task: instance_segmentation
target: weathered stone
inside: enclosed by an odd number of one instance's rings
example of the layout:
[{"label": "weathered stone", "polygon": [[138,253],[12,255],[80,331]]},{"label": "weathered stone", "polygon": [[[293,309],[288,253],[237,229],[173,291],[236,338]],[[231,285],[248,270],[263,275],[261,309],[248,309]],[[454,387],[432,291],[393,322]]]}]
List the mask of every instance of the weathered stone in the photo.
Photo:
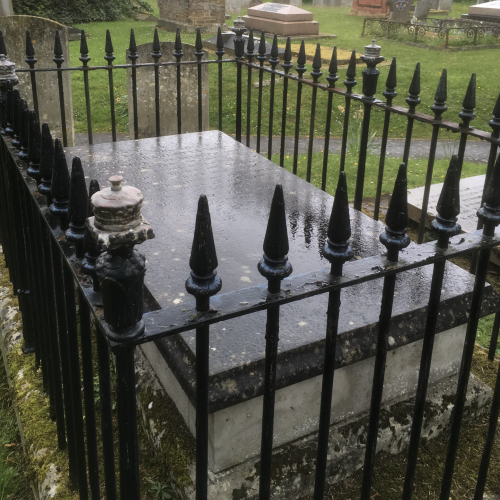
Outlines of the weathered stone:
[{"label": "weathered stone", "polygon": [[394,21],[392,22],[406,23],[410,20],[410,8],[413,4],[413,0],[387,0],[387,4],[390,10],[389,20]]},{"label": "weathered stone", "polygon": [[[139,138],[156,137],[155,91],[154,68],[150,67],[137,68],[138,120]],[[175,66],[168,66],[159,68],[160,94],[160,130],[162,136],[177,134],[177,70]],[[181,123],[182,133],[198,131],[198,94],[197,65],[181,65]],[[208,65],[204,64],[202,68],[203,111],[203,130],[209,130],[209,78]],[[128,102],[129,124],[129,137],[134,138],[133,107],[131,69],[128,69]],[[161,62],[175,62],[174,52],[174,42],[160,42]],[[151,56],[153,49],[153,44],[149,43],[137,46],[137,52],[139,56],[137,63],[155,62]],[[187,44],[182,44],[183,61],[195,61],[195,47]],[[207,59],[209,53],[205,51],[203,59]]]},{"label": "weathered stone", "polygon": [[12,4],[12,0],[0,0],[0,16],[10,16],[14,15],[14,12]]},{"label": "weathered stone", "polygon": [[212,33],[217,31],[218,27],[225,29],[225,4],[226,0],[212,0],[209,2],[201,0],[158,0],[158,5],[160,13],[160,18],[158,24],[173,32],[178,26],[182,32],[193,32],[199,27],[202,33]]},{"label": "weathered stone", "polygon": [[225,3],[225,11],[226,15],[228,14],[232,14],[236,15],[240,14],[240,11],[249,7],[249,0],[226,0]]},{"label": "weathered stone", "polygon": [[417,19],[423,19],[428,17],[429,13],[429,12],[432,7],[433,0],[418,0],[417,4],[415,8],[414,15]]},{"label": "weathered stone", "polygon": [[[51,20],[32,16],[17,16],[0,17],[0,28],[4,36],[8,58],[16,64],[16,68],[30,68],[25,62],[26,54],[26,28],[30,31],[37,61],[35,68],[55,68],[56,66],[53,61],[54,51],[55,31],[59,30],[64,60],[62,67],[70,67],[69,54],[68,34],[66,26]],[[36,72],[36,79],[40,123],[47,122],[54,137],[62,137],[61,118],[57,72]],[[66,129],[69,147],[74,145],[74,127],[71,82],[71,76],[69,70],[62,73],[65,107]],[[20,95],[27,100],[29,108],[33,109],[33,99],[31,85],[31,79],[29,73],[18,73]]]}]

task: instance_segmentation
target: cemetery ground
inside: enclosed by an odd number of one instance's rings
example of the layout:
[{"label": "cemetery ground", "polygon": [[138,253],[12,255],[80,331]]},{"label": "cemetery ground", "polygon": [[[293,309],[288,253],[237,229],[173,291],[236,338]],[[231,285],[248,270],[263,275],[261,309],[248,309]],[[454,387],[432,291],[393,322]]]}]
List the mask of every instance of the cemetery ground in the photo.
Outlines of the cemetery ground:
[{"label": "cemetery ground", "polygon": [[[391,40],[377,40],[388,62],[396,55],[398,66],[398,95],[393,104],[404,106],[416,62],[420,62],[422,70],[420,112],[429,113],[441,71],[445,66],[448,71],[448,109],[444,118],[456,122],[472,70],[477,73],[477,116],[472,125],[489,132],[488,124],[499,91],[500,67],[497,63],[500,52],[494,49],[466,52],[442,52],[403,45]],[[7,388],[5,374],[0,372],[0,500],[29,498],[31,493],[23,477],[26,469],[11,403],[18,396]],[[125,49],[128,45],[130,29],[134,28],[137,44],[152,42],[154,24],[142,21],[125,20],[111,23],[94,23],[77,26],[91,35],[87,40],[92,64],[105,64],[104,53],[106,27],[111,33],[116,57],[115,64],[125,64]],[[176,450],[168,450],[160,457],[152,457],[146,435],[140,434],[143,498],[183,498],[176,491],[176,482],[171,475],[165,479],[164,463],[178,479],[185,464],[174,455]],[[487,411],[481,420],[463,428],[452,496],[453,500],[472,498],[488,415]],[[350,9],[319,8],[303,3],[321,21],[320,32],[338,34],[337,40],[321,39],[321,47],[337,47],[362,54],[370,39],[360,37],[362,18],[347,15]],[[448,434],[444,433],[441,437],[421,446],[414,499],[437,498],[441,477]],[[405,470],[406,456],[377,456],[373,499],[389,500],[399,498]],[[94,132],[110,132],[110,114],[107,73],[90,72],[92,119]],[[128,133],[128,106],[126,72],[115,72],[115,91],[118,131]],[[72,83],[76,133],[86,133],[87,127],[82,74],[72,73]],[[473,373],[493,388],[499,361],[488,362],[485,350],[477,345],[474,358]],[[359,473],[343,482],[331,487],[326,498],[337,500],[350,500],[358,497]],[[427,159],[411,159],[408,168],[408,188],[424,185]],[[368,155],[364,196],[374,196],[379,158],[375,155]],[[500,494],[500,446],[495,446],[488,488]],[[235,101],[224,100],[223,105],[223,131],[231,135],[235,132]],[[391,192],[400,159],[387,157],[383,193]],[[301,112],[302,116],[300,134],[306,136],[309,132],[310,88],[304,87]],[[294,88],[289,89],[287,116],[288,136],[293,136],[296,113]],[[488,348],[493,318],[485,318],[480,324],[477,343]],[[392,116],[390,138],[405,138],[406,118]],[[327,191],[333,194],[339,159],[338,155],[330,155]],[[354,172],[357,162],[357,154],[348,154],[346,164],[351,200],[354,192]],[[312,153],[313,184],[320,185],[323,153]],[[484,174],[487,165],[467,162],[463,166],[463,177]],[[228,64],[224,69],[224,86],[232,90],[236,87],[236,68]],[[332,123],[332,138],[341,136],[342,110],[335,105]],[[180,417],[167,399],[161,410],[172,416],[172,431],[178,433],[182,425],[175,419]],[[376,137],[381,137],[383,112],[375,110],[372,114],[372,129]],[[449,160],[436,160],[433,182],[442,182]],[[324,123],[326,95],[319,93],[316,124]],[[79,65],[79,42],[70,42],[71,66]],[[252,131],[257,132],[257,89],[253,87]],[[377,96],[384,90],[388,66],[381,66]],[[500,291],[499,271],[492,267],[488,280]],[[442,133],[443,143],[438,146],[449,150],[457,137]],[[214,117],[218,102],[215,85],[211,85],[210,104]],[[298,174],[304,177],[308,155],[302,154],[298,161]],[[426,129],[415,123],[414,138],[429,139]],[[468,3],[455,3],[452,14],[455,18],[467,10]],[[159,29],[160,41],[174,41],[174,34]],[[269,87],[263,87],[264,110],[269,108]],[[358,68],[356,90],[361,91],[361,71],[365,66],[361,64]],[[41,375],[32,368],[30,376],[41,387]],[[182,34],[182,42],[194,44],[194,34]],[[275,105],[276,117],[281,117],[281,100],[277,99]],[[267,113],[263,113],[262,132],[267,135]],[[210,65],[210,78],[215,83],[217,67]],[[339,67],[339,87],[345,77],[345,67]],[[468,270],[469,260],[462,259],[454,262]],[[319,124],[315,131],[315,137],[324,137],[324,131]],[[76,489],[69,488],[67,498],[77,498]],[[292,155],[285,160],[285,167],[292,170]],[[281,121],[275,118],[275,134],[279,132]],[[328,72],[328,64],[324,62],[322,82]],[[276,475],[284,471],[276,463]],[[6,270],[0,261],[0,272],[5,274]],[[46,400],[43,410],[48,416],[48,408]],[[186,437],[188,449],[194,444]],[[242,108],[246,111],[246,91]],[[415,227],[411,227],[410,234],[415,237]],[[308,72],[312,69],[310,59],[307,64]],[[254,82],[258,77],[258,71],[254,71]],[[336,104],[343,107],[344,103],[337,100]],[[214,121],[209,128],[217,128]],[[276,93],[282,88],[278,83]]]}]

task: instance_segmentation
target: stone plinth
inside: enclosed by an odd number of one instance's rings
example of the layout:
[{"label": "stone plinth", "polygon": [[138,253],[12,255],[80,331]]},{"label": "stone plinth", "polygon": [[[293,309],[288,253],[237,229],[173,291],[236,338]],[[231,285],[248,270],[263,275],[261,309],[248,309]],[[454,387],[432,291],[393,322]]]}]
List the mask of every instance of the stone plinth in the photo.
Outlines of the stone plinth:
[{"label": "stone plinth", "polygon": [[[154,67],[146,67],[137,69],[138,118],[139,138],[156,137],[155,90]],[[173,66],[159,68],[160,92],[160,129],[161,135],[173,135],[178,133],[177,124],[177,68]],[[183,133],[198,131],[198,102],[197,65],[181,65],[181,127]],[[209,130],[209,74],[207,65],[202,65],[202,92],[203,130]],[[128,93],[129,137],[134,137],[133,107],[131,69],[128,69]],[[160,42],[161,62],[175,62],[174,52],[174,42]],[[138,45],[137,52],[139,56],[137,63],[155,62],[151,56],[153,43]],[[182,49],[184,55],[182,60],[191,61],[196,60],[194,46],[183,44]],[[208,57],[206,50],[203,59]]]},{"label": "stone plinth", "polygon": [[472,15],[499,17],[500,17],[500,0],[496,0],[494,1],[488,2],[476,5],[473,5],[468,8],[468,12],[469,16]]},{"label": "stone plinth", "polygon": [[[70,67],[68,35],[66,26],[44,18],[29,16],[9,16],[0,18],[0,29],[3,33],[9,60],[16,62],[16,68],[30,68],[25,62],[26,54],[26,28],[30,31],[37,61],[35,68],[54,68],[57,66],[53,63],[55,34],[58,29],[60,34],[64,60],[62,67]],[[62,138],[61,119],[57,72],[37,72],[36,77],[40,122],[47,122],[54,137]],[[71,82],[71,76],[69,71],[62,72],[64,94],[66,127],[68,146],[74,146],[74,127]],[[31,81],[29,73],[18,73],[19,80],[19,89],[22,97],[28,101],[29,109],[33,108]]]},{"label": "stone plinth", "polygon": [[252,28],[256,31],[262,31],[283,36],[319,35],[319,23],[313,20],[313,14],[309,12],[292,5],[286,5],[275,3],[266,3],[249,8],[246,15],[243,19],[247,28]]},{"label": "stone plinth", "polygon": [[209,2],[201,0],[158,0],[158,5],[160,13],[160,19],[157,24],[166,28],[170,31],[175,31],[178,26],[182,32],[194,32],[199,27],[202,33],[210,33],[217,32],[218,27],[225,27],[225,10],[226,0],[212,0]]}]

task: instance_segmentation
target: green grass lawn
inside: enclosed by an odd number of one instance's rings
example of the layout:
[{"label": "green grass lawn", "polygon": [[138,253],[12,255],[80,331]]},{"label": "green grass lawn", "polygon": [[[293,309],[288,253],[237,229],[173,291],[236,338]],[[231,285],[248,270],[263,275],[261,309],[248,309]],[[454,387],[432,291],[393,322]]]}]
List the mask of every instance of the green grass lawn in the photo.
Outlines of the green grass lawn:
[{"label": "green grass lawn", "polygon": [[[442,69],[446,67],[448,71],[448,110],[444,116],[450,121],[458,121],[464,95],[472,72],[477,72],[477,117],[472,124],[478,128],[490,131],[488,124],[497,97],[500,91],[500,65],[496,62],[500,53],[494,49],[469,52],[443,52],[408,46],[393,40],[381,40],[382,53],[388,60],[397,57],[398,96],[393,103],[406,107],[405,100],[416,63],[421,62],[421,104],[416,110],[426,113],[431,113],[430,109]],[[125,63],[125,51],[128,46],[130,29],[134,28],[137,44],[152,42],[154,25],[146,21],[123,20],[111,23],[93,23],[78,26],[91,35],[88,41],[91,64],[104,64],[105,29],[110,28],[114,45],[117,64]],[[369,43],[369,37],[360,38],[363,18],[348,15],[349,8],[323,8],[306,5],[320,23],[320,31],[338,35],[337,39],[322,40],[321,45],[327,47],[337,46],[342,49],[364,51],[364,46]],[[98,132],[110,131],[110,119],[107,71],[90,72],[92,116],[94,130]],[[230,133],[235,131],[235,110],[236,72],[233,64],[225,64],[224,71],[223,130]],[[83,79],[81,74],[72,73],[75,117],[75,131],[86,132],[86,115],[83,94]],[[119,97],[127,94],[125,70],[116,70],[115,75],[115,84],[118,100],[118,129],[123,132],[128,131],[126,109],[120,109],[125,101]],[[210,127],[217,128],[217,67],[210,65]],[[305,86],[302,101],[300,135],[309,134],[309,121],[311,101],[311,89]],[[316,136],[323,136],[326,116],[326,93],[319,91],[318,96],[315,131]],[[287,110],[288,117],[287,134],[293,134],[296,109],[296,83],[290,83]],[[392,119],[390,137],[401,138],[405,136],[406,118],[394,115]],[[333,136],[341,136],[341,114],[337,107],[345,105],[343,98],[335,98],[332,131]],[[281,99],[282,85],[278,83],[275,101],[275,116],[273,133],[279,134],[281,125]],[[383,113],[375,109],[372,115],[373,129],[380,135],[383,121]],[[430,127],[416,122],[413,137],[426,138],[430,137]],[[71,42],[70,47],[70,59],[73,66],[79,65],[79,42]],[[378,96],[383,99],[382,93],[388,72],[388,66],[380,66]],[[468,9],[466,3],[454,4],[452,15],[457,16]],[[363,66],[359,66],[355,91],[361,92]],[[263,89],[263,105],[265,110],[269,109],[269,86]],[[160,40],[173,41],[175,34],[160,30]],[[254,104],[251,117],[252,133],[256,132],[256,118],[257,108]],[[194,44],[194,34],[182,34],[182,41]],[[339,87],[345,78],[345,67],[339,70]],[[264,112],[263,132],[267,133],[268,113]],[[258,91],[254,87],[252,100],[256,103]],[[323,67],[323,77],[319,80],[324,82],[328,69]],[[243,94],[243,110],[246,105],[246,90]],[[154,0],[150,0],[152,7],[157,10]],[[244,113],[243,121],[245,126],[247,118]],[[308,72],[312,69],[308,61]]]}]

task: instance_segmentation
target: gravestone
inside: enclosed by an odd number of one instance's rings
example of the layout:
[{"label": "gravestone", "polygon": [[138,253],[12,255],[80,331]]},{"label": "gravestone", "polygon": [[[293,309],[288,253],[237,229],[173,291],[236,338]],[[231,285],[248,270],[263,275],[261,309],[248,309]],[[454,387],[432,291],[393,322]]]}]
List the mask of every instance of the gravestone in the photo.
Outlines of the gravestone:
[{"label": "gravestone", "polygon": [[296,36],[319,35],[319,23],[313,20],[313,14],[307,11],[292,5],[285,5],[277,3],[266,3],[249,8],[246,15],[243,19],[247,28],[252,28],[256,31],[262,31],[283,36]]},{"label": "gravestone", "polygon": [[287,5],[293,5],[293,6],[301,8],[302,6],[302,0],[277,0],[273,3],[277,3]]},{"label": "gravestone", "polygon": [[201,0],[158,0],[158,5],[160,13],[160,17],[158,24],[170,31],[175,31],[178,26],[181,32],[194,32],[198,27],[204,33],[212,33],[217,32],[218,27],[225,28],[225,14],[226,0],[210,0],[210,2]]},{"label": "gravestone", "polygon": [[245,9],[249,7],[249,0],[225,0],[225,14],[231,14],[236,15],[240,14],[241,9]]},{"label": "gravestone", "polygon": [[[16,64],[16,68],[26,68],[30,67],[25,63],[26,41],[26,28],[30,31],[37,61],[35,68],[55,68],[56,66],[53,61],[54,51],[55,31],[59,30],[64,60],[62,67],[69,67],[69,48],[67,27],[59,23],[39,17],[18,15],[14,16],[0,17],[0,28],[5,40],[8,58]],[[51,131],[54,137],[62,137],[61,120],[57,72],[36,72],[36,80],[40,121],[49,123]],[[65,108],[66,127],[68,146],[74,146],[74,126],[70,71],[62,72]],[[18,73],[21,96],[28,101],[29,108],[33,108],[33,102],[31,86],[31,79],[29,73]]]},{"label": "gravestone", "polygon": [[387,0],[387,4],[390,10],[389,20],[394,22],[405,23],[409,22],[410,18],[410,8],[413,4],[413,0]]},{"label": "gravestone", "polygon": [[[137,68],[138,120],[139,138],[156,137],[155,88],[154,71],[153,67]],[[160,130],[162,136],[177,134],[177,70],[175,66],[168,66],[159,68],[160,94]],[[181,65],[181,116],[182,120],[181,129],[183,133],[198,131],[198,100],[197,65]],[[209,130],[209,80],[208,65],[204,64],[202,68],[203,110],[203,130]],[[129,137],[134,137],[133,120],[133,107],[131,69],[128,69],[128,99]],[[151,56],[153,49],[153,43],[148,43],[137,46],[138,63],[155,62]],[[175,62],[174,52],[174,42],[160,42],[161,62]],[[183,61],[195,61],[195,47],[187,44],[182,44]],[[203,59],[207,59],[209,53],[205,51]]]},{"label": "gravestone", "polygon": [[428,17],[431,8],[434,1],[435,0],[418,0],[417,4],[415,8],[414,15],[417,19],[423,19]]},{"label": "gravestone", "polygon": [[0,16],[9,16],[14,15],[14,12],[12,4],[12,0],[0,0]]},{"label": "gravestone", "polygon": [[353,0],[353,8],[350,14],[359,15],[369,15],[374,16],[385,17],[389,12],[388,0]]}]

